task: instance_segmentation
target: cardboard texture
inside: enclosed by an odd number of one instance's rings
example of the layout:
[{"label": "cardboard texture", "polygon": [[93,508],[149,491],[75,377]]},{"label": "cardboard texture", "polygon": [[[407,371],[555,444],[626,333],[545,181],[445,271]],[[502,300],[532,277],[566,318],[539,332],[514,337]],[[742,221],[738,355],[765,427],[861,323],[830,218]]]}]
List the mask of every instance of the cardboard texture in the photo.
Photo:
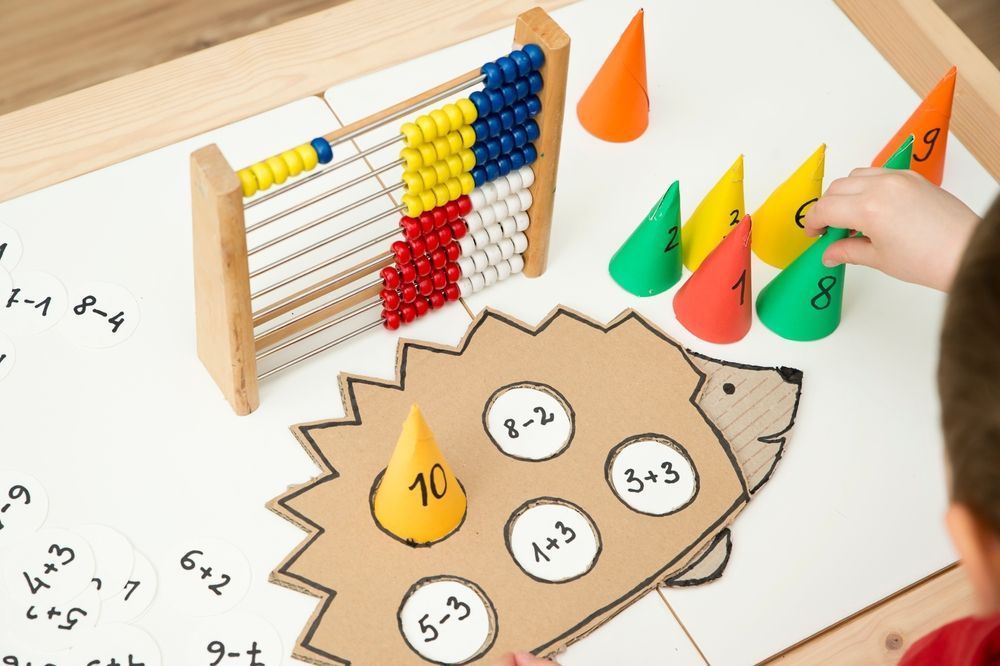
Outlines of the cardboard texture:
[{"label": "cardboard texture", "polygon": [[[478,652],[453,663],[489,663],[508,650],[529,648],[539,655],[553,654],[589,632],[659,584],[718,577],[728,558],[729,536],[722,533],[773,470],[794,420],[803,377],[797,370],[737,365],[690,354],[632,310],[605,326],[560,307],[535,328],[488,309],[481,313],[457,348],[400,341],[396,381],[341,376],[346,417],[295,426],[293,432],[324,473],[270,502],[269,508],[308,531],[309,536],[272,574],[272,581],[322,598],[297,642],[293,656],[315,663],[392,664],[427,663],[404,638],[404,624],[420,617],[403,608],[427,580],[470,583],[471,593],[486,601],[489,629]],[[418,401],[469,500],[462,526],[446,538],[428,547],[413,547],[387,535],[376,525],[369,503],[373,485],[393,451],[401,420]],[[555,584],[531,576],[514,560],[507,529],[510,519],[527,506],[553,500],[580,510],[599,537],[596,559],[576,578]],[[695,494],[682,508],[661,517],[631,510],[617,495],[607,475],[612,451],[629,438],[654,435],[675,442],[696,472]],[[529,384],[549,390],[568,406],[573,423],[570,444],[545,460],[531,461],[507,455],[488,434],[488,408],[498,388]],[[528,422],[520,417],[505,424],[527,429]],[[435,628],[452,632],[454,619]],[[477,631],[488,627],[480,612]],[[433,624],[438,613],[418,619]]]}]

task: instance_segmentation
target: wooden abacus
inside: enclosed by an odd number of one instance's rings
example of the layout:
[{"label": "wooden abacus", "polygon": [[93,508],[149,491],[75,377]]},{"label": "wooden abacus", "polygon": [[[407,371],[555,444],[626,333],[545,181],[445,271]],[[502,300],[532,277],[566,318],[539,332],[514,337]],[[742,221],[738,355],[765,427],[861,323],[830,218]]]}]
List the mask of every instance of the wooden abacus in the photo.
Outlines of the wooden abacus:
[{"label": "wooden abacus", "polygon": [[[197,345],[199,357],[237,414],[247,415],[259,405],[259,381],[379,325],[390,330],[519,271],[532,278],[545,272],[561,136],[570,39],[543,9],[536,8],[517,16],[514,34],[515,49],[511,54],[328,134],[235,172],[214,143],[191,155]],[[352,163],[399,144],[406,143],[398,158],[248,225],[246,211]],[[402,180],[248,249],[247,235],[393,169],[404,168]],[[403,192],[400,204],[279,257],[251,272],[250,257],[333,221],[339,216],[396,192]],[[484,88],[402,125],[400,134],[340,160],[333,160],[333,148],[478,85]],[[257,362],[382,306],[381,316],[261,373]],[[381,220],[401,215],[399,226],[336,255],[313,253]],[[324,259],[254,292],[250,280],[309,254]],[[355,255],[391,241],[387,250],[359,263],[340,265]],[[262,307],[253,302],[290,287],[295,290]],[[325,270],[333,273],[302,288],[302,279]],[[256,193],[287,181],[285,185],[258,197]],[[260,332],[260,326],[282,319],[280,323]]]}]

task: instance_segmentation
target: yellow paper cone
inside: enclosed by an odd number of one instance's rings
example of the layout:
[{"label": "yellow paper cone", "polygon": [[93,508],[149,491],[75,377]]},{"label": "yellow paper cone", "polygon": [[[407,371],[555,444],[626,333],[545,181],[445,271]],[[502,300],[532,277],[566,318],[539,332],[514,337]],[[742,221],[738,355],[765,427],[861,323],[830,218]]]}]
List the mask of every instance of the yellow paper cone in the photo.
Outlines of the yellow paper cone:
[{"label": "yellow paper cone", "polygon": [[757,256],[770,265],[782,269],[786,267],[817,239],[805,235],[802,222],[808,209],[821,196],[824,174],[826,145],[822,144],[792,175],[775,190],[752,216],[754,223],[753,249]]},{"label": "yellow paper cone", "polygon": [[417,406],[413,405],[403,427],[392,456],[376,491],[373,504],[375,518],[386,531],[405,541],[422,544],[438,541],[449,535],[462,523],[467,507],[467,500],[463,490],[441,452],[430,429]]},{"label": "yellow paper cone", "polygon": [[694,272],[734,226],[740,222],[745,213],[743,181],[744,176],[743,157],[741,154],[734,163],[712,188],[699,204],[682,228],[682,241],[681,245],[684,265]]}]

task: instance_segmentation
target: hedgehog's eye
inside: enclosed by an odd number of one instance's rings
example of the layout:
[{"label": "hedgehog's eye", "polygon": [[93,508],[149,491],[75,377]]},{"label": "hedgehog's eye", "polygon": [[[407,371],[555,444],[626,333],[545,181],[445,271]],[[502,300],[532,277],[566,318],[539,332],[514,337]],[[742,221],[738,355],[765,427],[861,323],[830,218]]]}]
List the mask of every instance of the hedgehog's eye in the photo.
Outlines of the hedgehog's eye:
[{"label": "hedgehog's eye", "polygon": [[730,395],[734,394],[736,389],[735,385],[731,383],[727,382],[728,383],[724,383],[722,388],[725,394]]}]

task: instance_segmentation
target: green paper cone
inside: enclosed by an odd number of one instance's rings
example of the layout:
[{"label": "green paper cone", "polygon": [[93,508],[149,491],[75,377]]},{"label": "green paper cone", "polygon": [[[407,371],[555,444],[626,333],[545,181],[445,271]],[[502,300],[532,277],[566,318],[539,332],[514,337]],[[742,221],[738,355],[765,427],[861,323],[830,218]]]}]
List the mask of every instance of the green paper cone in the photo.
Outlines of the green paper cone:
[{"label": "green paper cone", "polygon": [[778,335],[789,340],[806,341],[818,340],[832,333],[839,324],[841,316],[845,268],[844,264],[831,268],[822,265],[823,252],[834,242],[848,236],[848,230],[829,228],[827,232],[773,279],[760,293],[756,302],[758,317],[771,330]]},{"label": "green paper cone", "polygon": [[682,276],[679,181],[675,181],[643,220],[613,256],[609,264],[609,271],[612,277],[623,289],[637,296],[650,296],[661,293],[674,285]]},{"label": "green paper cone", "polygon": [[911,162],[914,139],[912,133],[904,142],[886,161],[882,168],[902,170],[907,170],[911,168]]}]

